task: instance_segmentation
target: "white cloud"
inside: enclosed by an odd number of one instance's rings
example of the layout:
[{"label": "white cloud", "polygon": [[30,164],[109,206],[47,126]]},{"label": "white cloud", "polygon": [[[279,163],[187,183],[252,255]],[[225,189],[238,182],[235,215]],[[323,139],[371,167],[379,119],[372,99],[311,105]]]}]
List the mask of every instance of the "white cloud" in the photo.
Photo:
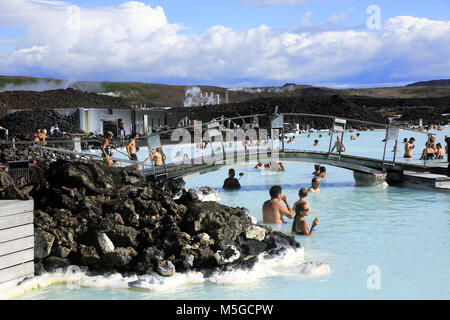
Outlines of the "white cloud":
[{"label": "white cloud", "polygon": [[277,6],[292,5],[303,4],[308,2],[308,0],[254,0],[250,1],[243,1],[238,4],[242,6],[253,7],[262,7]]},{"label": "white cloud", "polygon": [[[119,6],[88,9],[80,8],[58,1],[34,2],[14,0],[8,3],[0,2],[0,22],[5,25],[26,27],[26,35],[18,40],[14,52],[0,51],[0,74],[26,75],[30,73],[67,79],[100,80],[124,80],[162,82],[166,79],[193,79],[206,82],[235,83],[270,81],[305,83],[346,83],[393,82],[440,77],[450,74],[450,21],[437,21],[413,17],[397,17],[386,20],[380,31],[358,30],[332,30],[309,32],[291,32],[277,30],[264,25],[241,32],[222,26],[212,26],[202,34],[190,35],[180,34],[181,25],[169,23],[162,7],[153,8],[140,2],[128,2]],[[335,19],[346,19],[343,13]]]}]

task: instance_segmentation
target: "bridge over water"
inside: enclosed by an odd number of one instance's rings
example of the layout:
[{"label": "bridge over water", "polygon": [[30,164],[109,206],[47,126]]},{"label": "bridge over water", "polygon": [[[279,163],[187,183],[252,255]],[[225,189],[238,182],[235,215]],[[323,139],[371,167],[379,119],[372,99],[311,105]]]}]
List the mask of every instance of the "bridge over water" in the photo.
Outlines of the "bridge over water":
[{"label": "bridge over water", "polygon": [[[401,157],[396,159],[398,134],[399,130],[407,130],[418,134],[432,136],[432,133],[424,132],[409,128],[401,128],[394,123],[384,124],[368,122],[352,119],[337,118],[332,116],[295,113],[290,114],[258,115],[241,116],[233,118],[223,118],[213,119],[210,123],[198,124],[151,134],[144,137],[147,141],[149,150],[162,146],[160,139],[161,135],[174,134],[178,129],[177,137],[181,136],[179,131],[184,130],[188,135],[196,130],[200,131],[200,138],[192,143],[191,136],[189,142],[195,150],[196,143],[207,141],[221,145],[219,152],[211,147],[211,154],[204,154],[179,161],[165,163],[161,166],[142,166],[143,163],[121,158],[111,158],[125,165],[139,165],[143,173],[151,179],[162,179],[174,177],[187,177],[236,166],[248,165],[266,161],[278,161],[316,163],[344,168],[353,171],[356,184],[366,185],[375,184],[386,181],[393,184],[398,183],[426,186],[446,191],[450,189],[450,177],[446,177],[448,163],[442,161],[438,162],[424,160],[423,163],[410,163],[402,161]],[[330,122],[330,138],[328,151],[320,151],[286,147],[284,136],[285,119],[291,116],[300,116],[306,119],[316,117],[327,118]],[[377,151],[378,157],[368,157],[339,152],[332,152],[333,135],[338,134],[343,142],[344,136],[349,130],[349,124],[366,130],[375,128],[385,130],[383,148]],[[264,146],[246,150],[227,150],[223,137],[231,132],[233,140],[242,143],[246,138],[251,140],[256,137],[249,131],[259,129],[257,120],[263,117],[270,117],[270,137],[264,137],[268,143]],[[395,141],[394,151],[392,159],[387,159],[386,148],[388,141]],[[66,150],[47,148],[56,152],[67,152],[94,158],[102,158],[91,154]],[[274,140],[279,142],[279,146],[274,149]],[[230,122],[234,124],[234,129],[229,127]],[[324,135],[329,134],[326,129]],[[237,122],[242,123],[236,127]],[[267,147],[272,143],[272,148]],[[235,133],[240,130],[239,134]]]}]

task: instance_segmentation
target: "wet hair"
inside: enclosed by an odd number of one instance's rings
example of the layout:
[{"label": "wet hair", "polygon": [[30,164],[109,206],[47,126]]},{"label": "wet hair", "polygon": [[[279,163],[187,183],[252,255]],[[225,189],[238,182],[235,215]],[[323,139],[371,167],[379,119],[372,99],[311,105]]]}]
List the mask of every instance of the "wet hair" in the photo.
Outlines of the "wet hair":
[{"label": "wet hair", "polygon": [[311,182],[313,185],[315,181],[321,181],[316,177],[314,177]]},{"label": "wet hair", "polygon": [[228,171],[229,176],[233,176],[234,178],[235,174],[235,170],[233,169],[229,169],[229,173]]},{"label": "wet hair", "polygon": [[319,142],[316,138],[316,140],[314,140],[314,143],[318,143]]},{"label": "wet hair", "polygon": [[323,166],[320,167],[320,172],[326,172],[326,168]]},{"label": "wet hair", "polygon": [[321,164],[315,164],[314,166],[315,170],[319,170],[321,166],[319,165]]},{"label": "wet hair", "polygon": [[306,197],[308,194],[308,190],[305,188],[301,188],[298,193],[299,197],[302,198]]},{"label": "wet hair", "polygon": [[275,185],[270,188],[269,193],[272,199],[275,199],[280,193],[281,195],[282,190],[281,186]]},{"label": "wet hair", "polygon": [[403,141],[406,142],[409,140],[406,138],[405,137]]}]

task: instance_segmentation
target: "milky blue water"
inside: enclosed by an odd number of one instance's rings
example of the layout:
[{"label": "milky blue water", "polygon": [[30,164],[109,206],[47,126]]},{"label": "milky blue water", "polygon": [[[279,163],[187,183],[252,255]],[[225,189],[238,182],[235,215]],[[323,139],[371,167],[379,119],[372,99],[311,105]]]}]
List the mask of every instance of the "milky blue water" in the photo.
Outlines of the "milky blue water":
[{"label": "milky blue water", "polygon": [[[17,298],[22,299],[238,299],[450,299],[450,194],[427,189],[385,186],[362,187],[356,186],[351,171],[327,165],[327,176],[322,182],[320,193],[307,195],[313,213],[306,219],[310,224],[316,215],[321,219],[313,237],[295,236],[304,248],[304,261],[322,262],[329,265],[329,272],[320,270],[314,274],[303,273],[302,261],[289,261],[278,266],[259,267],[253,273],[237,274],[229,279],[223,275],[205,282],[188,276],[175,285],[141,290],[81,287],[76,282],[32,290]],[[206,185],[219,189],[220,203],[248,208],[251,215],[261,222],[262,218],[261,209],[262,203],[269,198],[268,189],[275,184],[279,184],[292,203],[298,199],[298,189],[310,186],[314,164],[289,162],[285,164],[286,172],[259,171],[253,168],[254,164],[235,166],[236,172],[245,173],[240,179],[241,191],[224,191],[221,187],[228,171],[222,170],[187,179],[187,189]],[[344,139],[348,154],[382,158],[384,145],[381,141],[385,133],[381,131],[361,132],[361,137],[355,141],[349,140],[349,132]],[[298,136],[295,143],[286,147],[327,151],[329,146],[328,132],[312,133],[310,138],[305,134]],[[402,138],[414,136],[417,142],[411,162],[422,163],[419,158],[427,137],[413,132],[401,131],[400,135],[398,161],[404,161]],[[437,132],[437,141],[445,146],[443,137],[450,134],[450,128],[446,126],[445,131]],[[171,162],[177,150],[176,146],[165,148]],[[313,141],[320,134],[324,135],[320,140],[320,147],[312,147]],[[386,150],[386,158],[393,157],[391,141]],[[281,231],[289,233],[291,222],[280,226]],[[141,160],[147,151],[142,149]]]}]

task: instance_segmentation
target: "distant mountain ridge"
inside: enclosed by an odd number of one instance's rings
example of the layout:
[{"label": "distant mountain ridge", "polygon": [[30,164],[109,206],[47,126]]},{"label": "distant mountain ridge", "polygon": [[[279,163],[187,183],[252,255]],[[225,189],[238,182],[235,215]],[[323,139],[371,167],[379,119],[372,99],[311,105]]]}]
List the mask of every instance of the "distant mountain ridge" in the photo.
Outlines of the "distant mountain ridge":
[{"label": "distant mountain ridge", "polygon": [[450,79],[442,79],[438,80],[434,80],[417,82],[416,83],[408,84],[407,86],[411,87],[412,86],[450,86]]},{"label": "distant mountain ridge", "polygon": [[[45,78],[39,78],[16,76],[0,76],[0,92],[13,90],[30,91],[42,91],[64,89],[70,88],[91,93],[104,94],[114,97],[120,97],[129,106],[142,104],[172,107],[184,107],[189,89],[195,88],[198,93],[219,95],[221,103],[225,103],[228,96],[228,103],[238,103],[254,99],[284,97],[307,97],[340,95],[348,97],[358,97],[392,99],[414,99],[450,97],[450,85],[428,85],[420,86],[416,84],[398,87],[382,87],[351,89],[338,89],[288,83],[282,86],[277,86],[237,88],[231,88],[203,85],[173,85],[138,82],[83,81],[73,81]],[[449,80],[435,80],[428,83],[442,83]]]}]

